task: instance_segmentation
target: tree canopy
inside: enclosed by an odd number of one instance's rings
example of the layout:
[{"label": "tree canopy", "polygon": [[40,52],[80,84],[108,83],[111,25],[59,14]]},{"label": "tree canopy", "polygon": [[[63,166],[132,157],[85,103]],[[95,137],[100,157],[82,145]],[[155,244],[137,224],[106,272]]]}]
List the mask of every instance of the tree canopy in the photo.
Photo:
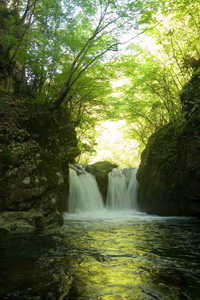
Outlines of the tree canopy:
[{"label": "tree canopy", "polygon": [[[199,18],[200,4],[196,1],[187,1],[139,0],[114,1],[110,0],[50,0],[0,0],[0,85],[2,89],[22,95],[27,94],[33,103],[38,102],[50,105],[54,110],[63,105],[68,110],[71,120],[77,128],[80,144],[83,151],[92,151],[95,141],[95,124],[99,121],[107,119],[115,120],[126,119],[132,138],[137,140],[141,145],[145,145],[150,135],[161,126],[170,122],[177,124],[177,128],[182,124],[184,117],[182,112],[183,104],[179,95],[187,82],[199,71],[199,34],[200,22]],[[125,82],[117,88],[113,89],[113,81]]]},{"label": "tree canopy", "polygon": [[[146,32],[143,40],[139,41],[138,45],[132,45],[127,52],[128,54],[122,55],[116,62],[118,70],[120,70],[120,76],[126,78],[126,84],[119,88],[120,98],[116,98],[113,102],[114,111],[118,113],[129,122],[133,137],[139,139],[141,143],[146,144],[149,136],[160,127],[172,121],[178,127],[182,126],[182,122],[184,121],[183,104],[180,96],[183,89],[195,74],[199,72],[199,47],[198,43],[200,22],[198,17],[200,8],[200,4],[195,2],[179,1],[174,2],[168,1],[164,3],[160,3],[160,7],[157,13],[149,22],[149,25],[152,29]],[[198,100],[190,99],[192,106],[199,106]]]}]

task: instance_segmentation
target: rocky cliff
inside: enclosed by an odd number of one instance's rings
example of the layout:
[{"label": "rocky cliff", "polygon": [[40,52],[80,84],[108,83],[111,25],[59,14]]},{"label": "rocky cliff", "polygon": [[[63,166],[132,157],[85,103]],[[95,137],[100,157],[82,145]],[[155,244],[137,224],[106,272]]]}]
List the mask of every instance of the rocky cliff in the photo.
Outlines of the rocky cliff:
[{"label": "rocky cliff", "polygon": [[151,214],[166,215],[191,216],[200,216],[200,126],[200,84],[199,76],[195,75],[184,88],[181,96],[181,100],[183,107],[183,112],[179,122],[173,124],[169,124],[161,128],[150,137],[146,148],[142,154],[141,161],[137,176],[139,183],[138,203],[141,210]]},{"label": "rocky cliff", "polygon": [[41,230],[46,226],[62,225],[63,221],[61,213],[65,208],[68,189],[68,163],[73,163],[74,159],[79,153],[75,131],[69,122],[69,117],[67,111],[63,110],[50,111],[50,110],[41,106],[29,108],[21,113],[17,110],[12,110],[11,114],[7,108],[4,117],[4,123],[0,124],[0,206],[1,218],[0,225],[1,229],[7,231],[20,230],[20,228]]}]

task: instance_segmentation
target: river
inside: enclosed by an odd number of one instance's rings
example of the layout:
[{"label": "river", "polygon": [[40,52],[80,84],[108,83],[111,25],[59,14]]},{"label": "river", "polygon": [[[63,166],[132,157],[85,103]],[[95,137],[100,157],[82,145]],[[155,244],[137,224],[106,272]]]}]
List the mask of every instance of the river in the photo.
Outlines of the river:
[{"label": "river", "polygon": [[200,300],[200,222],[194,218],[157,217],[131,211],[125,212],[112,212],[102,211],[97,213],[75,215],[66,213],[64,226],[47,234],[20,234],[4,235],[0,237],[0,300],[36,299],[97,300],[118,300],[122,299],[133,300],[182,300],[187,299]]}]

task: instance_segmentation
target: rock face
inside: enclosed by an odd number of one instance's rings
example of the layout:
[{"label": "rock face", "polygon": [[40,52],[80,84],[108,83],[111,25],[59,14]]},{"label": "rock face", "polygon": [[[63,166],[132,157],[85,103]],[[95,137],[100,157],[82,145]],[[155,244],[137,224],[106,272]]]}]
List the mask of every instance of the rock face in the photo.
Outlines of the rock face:
[{"label": "rock face", "polygon": [[87,171],[94,175],[98,184],[99,189],[103,197],[105,203],[106,200],[108,184],[108,173],[112,171],[113,169],[119,167],[115,164],[112,164],[108,161],[100,161],[86,167],[86,171]]},{"label": "rock face", "polygon": [[151,214],[166,215],[191,216],[196,216],[200,217],[200,131],[200,82],[199,71],[197,70],[189,81],[184,87],[180,96],[182,107],[182,113],[179,117],[179,121],[173,124],[169,124],[163,127],[151,136],[146,148],[142,154],[141,163],[137,175],[139,183],[138,203],[141,210]]},{"label": "rock face", "polygon": [[139,183],[138,202],[141,210],[151,214],[166,215],[191,216],[200,216],[200,137],[200,129],[199,122],[195,123],[187,122],[182,130],[178,130],[174,125],[170,124],[165,126],[152,135],[148,143],[146,148],[142,154],[140,167],[137,174],[137,178]]},{"label": "rock face", "polygon": [[[0,212],[13,212],[11,218],[15,219],[19,217],[19,212],[25,212],[33,215],[23,219],[30,226],[37,227],[30,219],[39,213],[43,216],[45,225],[62,225],[63,219],[60,213],[65,209],[66,201],[68,190],[68,163],[73,163],[74,159],[79,153],[75,131],[70,125],[68,119],[68,115],[66,111],[58,110],[51,113],[37,108],[31,115],[21,116],[17,119],[17,124],[14,128],[0,129]],[[14,211],[16,215],[14,218]]]}]

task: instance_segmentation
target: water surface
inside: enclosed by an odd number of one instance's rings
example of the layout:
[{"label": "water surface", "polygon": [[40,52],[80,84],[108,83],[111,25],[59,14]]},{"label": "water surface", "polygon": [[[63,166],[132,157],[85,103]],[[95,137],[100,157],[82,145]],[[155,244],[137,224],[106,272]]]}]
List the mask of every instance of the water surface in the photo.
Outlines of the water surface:
[{"label": "water surface", "polygon": [[65,215],[65,224],[61,229],[50,234],[36,235],[30,235],[14,234],[0,237],[0,293],[1,299],[54,299],[83,300],[88,299],[111,300],[119,299],[138,300],[154,299],[165,300],[182,300],[187,299],[200,300],[200,224],[198,220],[190,218],[164,218],[153,216],[147,216],[143,214],[126,212],[111,213],[105,212],[93,214]]}]

